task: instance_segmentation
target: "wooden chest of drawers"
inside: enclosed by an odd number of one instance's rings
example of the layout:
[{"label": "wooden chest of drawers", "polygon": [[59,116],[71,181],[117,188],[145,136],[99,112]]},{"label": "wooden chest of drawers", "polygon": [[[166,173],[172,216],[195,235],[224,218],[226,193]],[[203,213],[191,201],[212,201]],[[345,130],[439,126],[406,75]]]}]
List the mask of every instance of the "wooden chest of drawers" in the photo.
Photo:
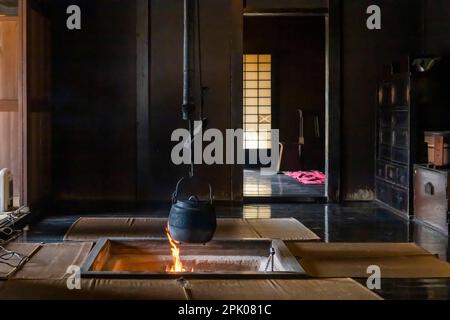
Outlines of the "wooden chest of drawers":
[{"label": "wooden chest of drawers", "polygon": [[412,214],[412,191],[411,182],[413,158],[411,152],[411,145],[414,145],[414,140],[415,136],[411,134],[411,123],[413,122],[414,112],[410,102],[411,74],[407,72],[397,74],[393,74],[386,78],[380,87],[379,96],[378,119],[377,127],[376,174],[376,196],[378,201],[387,206],[395,212],[409,219]]},{"label": "wooden chest of drawers", "polygon": [[450,170],[438,170],[422,166],[416,165],[414,169],[414,201],[416,220],[425,224],[437,230],[449,235],[450,231],[449,225],[450,213],[449,209],[450,181]]},{"label": "wooden chest of drawers", "polygon": [[[430,131],[427,136],[436,131],[441,131],[445,128],[450,128],[450,120],[448,108],[449,94],[447,79],[449,72],[446,66],[438,63],[431,69],[424,72],[418,72],[412,65],[414,60],[404,58],[384,68],[383,75],[378,89],[377,128],[375,187],[377,201],[406,219],[414,218],[415,211],[414,200],[414,188],[413,184],[414,164],[428,162],[427,149],[425,142],[425,132]],[[436,224],[443,228],[444,217],[440,216],[441,221],[437,222],[429,216],[425,217],[427,208],[421,208],[420,219]],[[434,202],[434,197],[419,194],[419,200]],[[447,150],[443,147],[436,150]],[[442,145],[439,140],[438,147]]]}]

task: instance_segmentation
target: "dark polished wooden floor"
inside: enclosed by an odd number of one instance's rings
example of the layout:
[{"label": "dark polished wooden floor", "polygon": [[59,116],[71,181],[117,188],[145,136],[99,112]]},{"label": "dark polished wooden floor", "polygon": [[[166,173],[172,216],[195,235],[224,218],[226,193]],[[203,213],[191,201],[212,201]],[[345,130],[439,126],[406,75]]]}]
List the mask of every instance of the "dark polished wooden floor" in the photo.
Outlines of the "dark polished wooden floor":
[{"label": "dark polished wooden floor", "polygon": [[[271,218],[295,217],[318,235],[325,242],[415,242],[432,253],[438,255],[443,260],[450,261],[449,238],[429,228],[404,220],[374,203],[354,203],[345,205],[303,204],[284,204],[246,205],[242,207],[217,207],[218,216],[224,217]],[[450,279],[394,280],[382,280],[382,290],[377,291],[384,299],[450,299]],[[17,241],[38,242],[61,242],[64,235],[73,222],[82,215],[74,215],[57,214],[47,217],[30,226],[30,230]],[[168,217],[169,207],[160,206],[142,216]],[[107,214],[101,214],[87,213],[82,216],[137,216],[137,213]]]},{"label": "dark polished wooden floor", "polygon": [[320,198],[325,197],[325,185],[307,185],[299,183],[297,180],[283,174],[269,175],[262,175],[259,170],[244,170],[244,196],[249,198],[260,197],[273,197],[282,198],[286,197],[295,198]]}]

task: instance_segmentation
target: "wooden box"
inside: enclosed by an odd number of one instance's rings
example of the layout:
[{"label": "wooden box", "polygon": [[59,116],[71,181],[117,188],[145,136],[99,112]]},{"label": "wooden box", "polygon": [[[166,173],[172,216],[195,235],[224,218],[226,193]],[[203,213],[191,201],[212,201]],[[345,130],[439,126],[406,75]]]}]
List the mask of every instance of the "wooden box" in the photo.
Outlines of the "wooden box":
[{"label": "wooden box", "polygon": [[449,211],[449,201],[450,187],[449,174],[450,170],[439,170],[423,166],[416,165],[414,172],[414,193],[415,217],[418,222],[421,222],[449,236],[449,220],[450,216]]},{"label": "wooden box", "polygon": [[428,162],[434,166],[441,167],[450,165],[450,149],[448,143],[450,139],[450,132],[425,132],[425,141],[428,145]]}]

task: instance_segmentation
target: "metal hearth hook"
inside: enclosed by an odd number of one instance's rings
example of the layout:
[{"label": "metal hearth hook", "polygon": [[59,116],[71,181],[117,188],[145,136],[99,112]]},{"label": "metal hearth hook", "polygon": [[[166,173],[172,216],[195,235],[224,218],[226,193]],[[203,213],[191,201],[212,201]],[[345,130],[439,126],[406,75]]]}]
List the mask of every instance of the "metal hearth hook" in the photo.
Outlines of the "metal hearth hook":
[{"label": "metal hearth hook", "polygon": [[202,129],[206,129],[208,122],[204,112],[205,97],[209,88],[203,85],[202,51],[201,28],[200,0],[184,0],[184,29],[183,52],[183,97],[182,114],[183,120],[188,121],[190,136],[190,154],[191,162],[189,170],[189,175],[192,179],[194,175],[194,148],[193,146],[196,133],[197,134],[195,126],[195,118],[196,106],[194,97],[196,90],[194,88],[196,84],[196,72],[198,72],[198,78],[201,98],[200,101],[200,121],[202,125]]},{"label": "metal hearth hook", "polygon": [[267,272],[269,267],[270,265],[271,267],[271,272],[274,272],[274,260],[276,252],[274,248],[272,246],[270,250],[270,255],[269,257],[264,271]]}]

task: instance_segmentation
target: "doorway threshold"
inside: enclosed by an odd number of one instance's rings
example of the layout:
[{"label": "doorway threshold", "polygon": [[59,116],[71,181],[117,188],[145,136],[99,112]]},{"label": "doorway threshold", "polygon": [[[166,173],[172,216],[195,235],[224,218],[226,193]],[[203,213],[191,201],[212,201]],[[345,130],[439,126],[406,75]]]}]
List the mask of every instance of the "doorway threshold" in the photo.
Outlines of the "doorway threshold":
[{"label": "doorway threshold", "polygon": [[266,204],[287,203],[297,203],[320,204],[325,204],[328,200],[326,196],[320,197],[312,197],[304,196],[298,195],[300,196],[288,196],[290,197],[282,196],[260,196],[244,197],[244,204]]}]

